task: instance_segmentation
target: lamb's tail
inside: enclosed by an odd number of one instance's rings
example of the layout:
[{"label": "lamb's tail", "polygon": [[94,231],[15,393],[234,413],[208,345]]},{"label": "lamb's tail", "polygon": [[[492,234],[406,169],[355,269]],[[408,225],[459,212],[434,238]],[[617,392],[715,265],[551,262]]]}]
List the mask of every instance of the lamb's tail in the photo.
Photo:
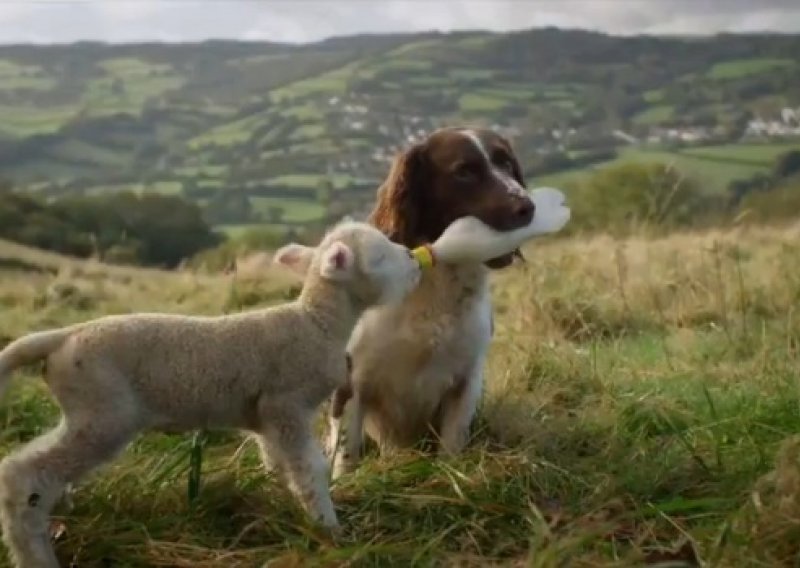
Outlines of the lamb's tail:
[{"label": "lamb's tail", "polygon": [[75,331],[74,327],[38,332],[27,335],[14,341],[5,347],[0,353],[0,397],[1,399],[10,378],[11,372],[22,366],[34,363],[46,357],[61,346],[66,339]]}]

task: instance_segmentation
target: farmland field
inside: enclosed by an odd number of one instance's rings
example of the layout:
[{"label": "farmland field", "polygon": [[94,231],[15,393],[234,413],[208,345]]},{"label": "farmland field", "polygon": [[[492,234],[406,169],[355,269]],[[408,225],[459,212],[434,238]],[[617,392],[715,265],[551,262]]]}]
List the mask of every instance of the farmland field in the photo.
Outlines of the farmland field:
[{"label": "farmland field", "polygon": [[792,149],[800,149],[800,144],[779,143],[775,144],[735,144],[689,148],[677,152],[635,148],[629,148],[622,151],[617,159],[599,163],[583,169],[571,170],[536,177],[535,184],[567,184],[584,178],[588,173],[613,164],[632,162],[659,162],[673,164],[683,173],[696,179],[710,192],[723,191],[732,180],[746,179],[759,172],[766,172],[777,155]]},{"label": "farmland field", "polygon": [[255,197],[250,199],[253,205],[254,211],[263,215],[267,218],[269,210],[274,208],[283,210],[281,220],[287,223],[300,223],[317,219],[323,216],[324,212],[324,207],[319,203],[315,201],[299,199],[273,198],[265,198]]},{"label": "farmland field", "polygon": [[797,62],[790,59],[777,59],[751,58],[719,63],[715,64],[709,71],[709,76],[714,79],[733,79],[755,74],[762,73],[775,69],[789,68],[797,65]]},{"label": "farmland field", "polygon": [[794,143],[776,144],[736,144],[686,149],[681,152],[684,154],[704,158],[719,159],[733,162],[738,161],[746,163],[771,164],[779,154],[792,150],[800,150],[800,141]]},{"label": "farmland field", "polygon": [[75,107],[51,107],[47,108],[24,106],[20,105],[10,106],[0,105],[0,135],[5,134],[17,137],[22,137],[53,132],[57,130],[71,117],[78,111]]}]

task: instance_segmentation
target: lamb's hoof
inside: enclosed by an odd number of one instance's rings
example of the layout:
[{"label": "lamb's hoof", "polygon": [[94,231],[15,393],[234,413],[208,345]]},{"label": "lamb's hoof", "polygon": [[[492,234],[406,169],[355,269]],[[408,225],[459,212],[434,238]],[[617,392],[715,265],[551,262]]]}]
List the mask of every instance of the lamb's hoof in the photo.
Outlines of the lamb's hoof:
[{"label": "lamb's hoof", "polygon": [[328,535],[335,545],[343,541],[345,537],[345,532],[343,528],[340,524],[336,523],[337,524],[329,524],[324,527]]}]

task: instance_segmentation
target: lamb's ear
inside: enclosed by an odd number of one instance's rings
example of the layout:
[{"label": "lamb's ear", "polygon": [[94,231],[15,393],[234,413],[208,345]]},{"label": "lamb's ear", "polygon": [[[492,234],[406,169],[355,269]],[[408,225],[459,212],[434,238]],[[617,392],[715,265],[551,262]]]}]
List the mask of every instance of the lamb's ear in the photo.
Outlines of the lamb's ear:
[{"label": "lamb's ear", "polygon": [[346,280],[352,278],[355,261],[354,253],[347,245],[340,241],[334,241],[322,254],[320,260],[320,273],[323,278],[334,280]]},{"label": "lamb's ear", "polygon": [[290,243],[277,250],[273,257],[272,262],[286,267],[302,276],[306,276],[315,248],[295,243]]}]

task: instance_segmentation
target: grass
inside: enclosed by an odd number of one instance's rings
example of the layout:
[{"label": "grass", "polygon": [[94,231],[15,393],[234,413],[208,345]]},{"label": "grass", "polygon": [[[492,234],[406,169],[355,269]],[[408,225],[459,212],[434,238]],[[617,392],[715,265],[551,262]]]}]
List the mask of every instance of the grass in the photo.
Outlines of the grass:
[{"label": "grass", "polygon": [[53,156],[63,160],[89,161],[111,167],[121,168],[129,164],[131,156],[127,154],[97,145],[89,144],[78,139],[70,139],[59,144],[51,151]]},{"label": "grass", "polygon": [[165,195],[180,195],[183,190],[183,186],[181,182],[175,181],[156,181],[147,184],[139,183],[108,185],[100,185],[91,187],[86,189],[86,193],[90,195],[100,195],[113,192],[132,192],[137,194],[154,193]]},{"label": "grass", "polygon": [[274,185],[303,188],[317,188],[323,180],[329,180],[333,183],[334,187],[341,187],[353,182],[353,177],[349,174],[337,173],[333,173],[328,175],[310,174],[287,174],[268,179],[267,183]]},{"label": "grass", "polygon": [[461,110],[465,112],[491,112],[500,110],[506,106],[507,101],[497,96],[472,93],[466,93],[459,98],[458,103]]},{"label": "grass", "polygon": [[653,125],[668,121],[673,117],[674,107],[670,105],[658,105],[650,107],[646,110],[639,113],[633,118],[634,122],[638,124]]},{"label": "grass", "polygon": [[276,198],[264,197],[252,197],[251,201],[254,211],[261,214],[265,220],[268,220],[268,213],[269,209],[275,207],[279,208],[283,211],[281,221],[288,223],[300,223],[320,218],[324,215],[325,209],[319,202],[302,199]]},{"label": "grass", "polygon": [[270,91],[270,98],[273,102],[278,103],[293,99],[316,95],[334,96],[344,94],[347,88],[347,80],[352,73],[354,68],[350,66],[343,67],[320,75],[315,77],[294,82],[286,86]]},{"label": "grass", "polygon": [[248,234],[256,233],[259,234],[265,231],[271,231],[280,234],[285,232],[292,227],[284,223],[275,223],[262,222],[258,223],[231,224],[223,225],[214,226],[215,230],[225,235],[233,241],[240,243],[243,249],[248,249],[247,240]]},{"label": "grass", "polygon": [[0,134],[9,134],[13,136],[24,137],[55,132],[77,113],[77,109],[69,106],[55,107],[36,107],[20,105],[9,106],[0,104]]},{"label": "grass", "polygon": [[[411,451],[380,459],[370,454],[359,471],[335,483],[332,493],[347,536],[337,545],[309,525],[281,485],[261,471],[255,448],[232,434],[212,432],[204,458],[201,490],[195,505],[187,505],[186,488],[190,436],[143,435],[118,459],[78,488],[72,512],[59,507],[56,519],[67,528],[56,547],[63,561],[95,566],[104,558],[124,566],[301,566],[431,566],[630,566],[672,561],[674,565],[735,566],[793,565],[800,554],[800,439],[800,320],[796,310],[800,289],[800,225],[787,228],[752,228],[616,240],[603,236],[544,241],[527,251],[528,264],[495,274],[492,284],[496,316],[483,402],[469,449],[458,458],[437,458]],[[8,337],[107,313],[150,310],[211,314],[277,302],[296,293],[296,282],[280,272],[267,272],[247,283],[213,275],[122,269],[74,262],[1,243],[0,336]],[[0,447],[4,453],[52,425],[57,414],[40,381],[20,375],[0,408]],[[67,282],[78,291],[65,297],[46,292]]]},{"label": "grass", "polygon": [[165,64],[156,64],[136,58],[110,58],[99,61],[98,66],[101,68],[109,75],[120,77],[146,77],[155,74],[168,74],[173,71],[172,66]]},{"label": "grass", "polygon": [[681,172],[696,179],[711,193],[724,191],[732,180],[746,179],[758,172],[766,172],[771,166],[774,157],[799,145],[793,144],[779,144],[734,144],[689,148],[676,152],[646,148],[625,148],[617,159],[594,164],[585,168],[554,173],[536,177],[533,181],[536,185],[545,185],[562,186],[581,179],[601,168],[625,162],[657,161],[674,164]]},{"label": "grass", "polygon": [[666,151],[632,150],[623,153],[621,159],[625,161],[660,161],[674,164],[681,172],[696,179],[706,187],[709,192],[715,192],[724,191],[729,183],[734,180],[748,178],[758,171],[767,170],[768,164],[757,165],[746,163],[723,162],[715,160],[710,160],[694,154],[675,153]]},{"label": "grass", "polygon": [[664,98],[665,94],[663,89],[655,89],[644,92],[643,97],[645,101],[652,104],[661,102]]},{"label": "grass", "polygon": [[219,177],[223,177],[228,174],[229,166],[222,164],[197,164],[199,165],[175,168],[175,173],[179,175],[193,177],[198,176]]},{"label": "grass", "polygon": [[0,91],[14,91],[25,90],[44,91],[52,89],[57,82],[51,77],[46,76],[42,68],[37,66],[21,65],[12,61],[0,59]]},{"label": "grass", "polygon": [[99,62],[98,66],[104,71],[104,76],[90,81],[82,98],[82,103],[92,115],[98,115],[119,112],[139,113],[144,103],[148,100],[178,89],[183,85],[185,79],[175,73],[170,65],[150,63],[136,58],[111,58]]},{"label": "grass", "polygon": [[737,79],[782,68],[790,68],[797,65],[796,61],[789,59],[765,58],[748,58],[719,63],[712,66],[707,75],[712,79]]},{"label": "grass", "polygon": [[294,118],[298,120],[306,122],[312,120],[321,121],[323,117],[322,115],[320,106],[313,104],[305,104],[301,105],[292,105],[281,108],[281,115],[286,118]]},{"label": "grass", "polygon": [[800,142],[786,144],[734,144],[715,146],[686,149],[681,152],[684,154],[709,159],[745,163],[758,164],[770,167],[778,155],[791,150],[800,150]]},{"label": "grass", "polygon": [[494,71],[490,69],[471,68],[473,69],[465,68],[463,69],[452,69],[447,73],[451,79],[455,81],[469,81],[473,80],[490,81],[494,76]]},{"label": "grass", "polygon": [[186,145],[192,150],[198,150],[206,146],[218,145],[219,146],[233,146],[245,142],[251,138],[257,128],[263,124],[267,119],[266,113],[262,112],[253,114],[237,120],[221,124],[200,135],[190,139]]}]

